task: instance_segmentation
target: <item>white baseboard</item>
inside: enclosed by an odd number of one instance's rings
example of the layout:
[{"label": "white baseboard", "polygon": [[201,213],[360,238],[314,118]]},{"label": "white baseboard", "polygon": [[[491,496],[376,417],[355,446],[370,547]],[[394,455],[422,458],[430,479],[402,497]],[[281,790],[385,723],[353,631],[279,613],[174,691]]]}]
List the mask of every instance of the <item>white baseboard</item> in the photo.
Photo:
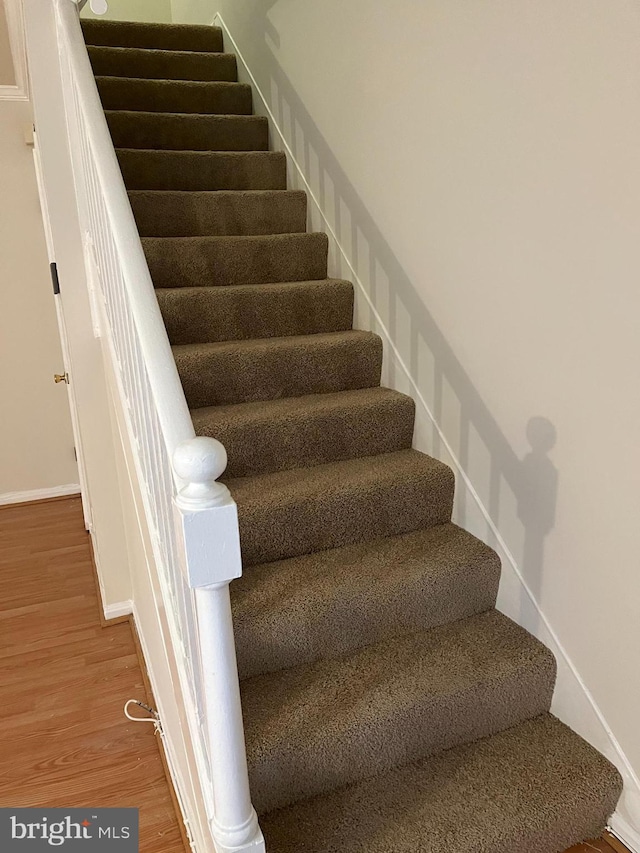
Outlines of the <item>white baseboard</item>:
[{"label": "white baseboard", "polygon": [[80,486],[77,484],[69,484],[50,488],[22,491],[8,492],[0,495],[0,505],[5,505],[44,500],[78,494],[80,494]]},{"label": "white baseboard", "polygon": [[106,597],[103,579],[103,570],[101,564],[101,555],[94,528],[89,531],[91,539],[92,556],[99,589],[99,605],[102,610],[104,619],[109,620],[133,614],[133,602],[129,600],[105,604]]},{"label": "white baseboard", "polygon": [[133,603],[130,599],[126,601],[118,602],[104,606],[103,609],[105,620],[113,619],[131,615],[133,614]]},{"label": "white baseboard", "polygon": [[609,827],[609,831],[625,845],[629,849],[630,853],[640,853],[640,833],[635,829],[616,811],[611,820]]},{"label": "white baseboard", "polygon": [[636,853],[640,853],[640,848],[633,838],[639,839],[640,815],[640,781],[575,666],[525,580],[520,568],[425,399],[410,369],[399,353],[392,336],[372,302],[368,292],[312,189],[302,166],[295,156],[248,64],[219,12],[212,23],[220,27],[229,46],[227,50],[236,54],[241,81],[250,83],[254,93],[255,112],[268,117],[271,136],[278,148],[286,153],[288,162],[307,193],[309,206],[314,208],[335,251],[347,268],[354,283],[369,306],[376,325],[375,330],[383,339],[385,347],[405,380],[399,390],[410,394],[416,402],[416,419],[436,430],[446,455],[445,461],[454,468],[459,489],[464,489],[468,500],[474,504],[492,535],[492,543],[499,554],[503,567],[503,580],[498,607],[540,639],[554,654],[558,663],[558,680],[552,711],[612,761],[624,777],[625,793],[611,824],[613,831]]},{"label": "white baseboard", "polygon": [[[178,769],[178,764],[173,751],[175,747],[167,736],[164,730],[160,739],[160,747],[164,753],[171,781],[180,812],[191,849],[195,853],[196,847],[191,826],[187,815],[187,811],[182,793],[184,784]],[[130,602],[134,624],[145,663],[147,673],[158,711],[162,721],[162,692],[159,688],[153,665],[153,657],[149,650],[145,635],[141,628],[141,621],[134,601]]]}]

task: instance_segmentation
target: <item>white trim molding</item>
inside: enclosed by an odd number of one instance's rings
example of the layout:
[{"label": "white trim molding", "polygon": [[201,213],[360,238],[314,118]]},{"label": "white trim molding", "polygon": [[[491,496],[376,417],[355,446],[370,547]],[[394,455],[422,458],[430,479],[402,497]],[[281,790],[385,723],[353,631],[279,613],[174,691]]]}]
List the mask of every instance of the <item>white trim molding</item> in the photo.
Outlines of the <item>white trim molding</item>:
[{"label": "white trim molding", "polygon": [[29,100],[29,95],[24,22],[22,0],[0,0],[3,4],[6,17],[15,78],[15,83],[11,85],[0,85],[0,100]]},{"label": "white trim molding", "polygon": [[104,617],[106,621],[127,616],[131,616],[133,613],[133,603],[130,599],[126,601],[118,602],[111,604],[104,605],[103,608]]},{"label": "white trim molding", "polygon": [[617,810],[611,819],[608,829],[610,833],[618,839],[629,849],[630,853],[640,853],[640,833],[635,829],[631,825]]},{"label": "white trim molding", "polygon": [[640,853],[640,833],[635,830],[617,811],[612,818],[609,827],[609,832],[613,835],[627,847],[629,848],[630,853]]},{"label": "white trim molding", "polygon": [[49,500],[55,498],[76,495],[80,495],[81,490],[79,484],[69,484],[60,486],[42,489],[8,492],[0,495],[0,506],[29,502]]}]

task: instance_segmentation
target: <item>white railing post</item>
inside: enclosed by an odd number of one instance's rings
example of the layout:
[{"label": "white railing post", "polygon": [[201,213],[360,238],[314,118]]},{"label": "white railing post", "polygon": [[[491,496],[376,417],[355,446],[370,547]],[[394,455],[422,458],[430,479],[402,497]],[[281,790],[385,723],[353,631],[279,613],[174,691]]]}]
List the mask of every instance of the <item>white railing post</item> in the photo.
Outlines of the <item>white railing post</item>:
[{"label": "white railing post", "polygon": [[207,437],[198,437],[180,443],[173,454],[173,467],[177,480],[183,484],[174,499],[175,518],[184,556],[183,571],[188,584],[195,592],[202,681],[205,703],[214,802],[211,829],[219,853],[263,852],[264,843],[250,796],[239,686],[229,589],[229,581],[241,575],[241,559],[236,506],[226,486],[217,482],[227,464],[226,451],[220,442]]}]

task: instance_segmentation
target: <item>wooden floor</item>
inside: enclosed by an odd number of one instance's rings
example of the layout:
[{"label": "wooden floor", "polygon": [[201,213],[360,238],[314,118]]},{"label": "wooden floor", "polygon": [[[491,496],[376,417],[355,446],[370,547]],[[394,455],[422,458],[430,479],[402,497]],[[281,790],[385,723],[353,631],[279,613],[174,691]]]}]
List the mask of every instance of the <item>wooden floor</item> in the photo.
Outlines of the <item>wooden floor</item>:
[{"label": "wooden floor", "polygon": [[80,498],[0,508],[0,807],[101,807],[124,806],[140,808],[140,850],[144,853],[186,853],[152,725],[128,722],[123,713],[124,702],[130,698],[145,700],[146,694],[130,622],[101,627],[87,535],[83,525]]},{"label": "wooden floor", "polygon": [[[0,806],[100,807],[127,806],[140,808],[140,853],[186,853],[152,725],[130,723],[123,715],[123,703],[129,698],[148,699],[130,623],[101,626],[88,539],[83,524],[79,497],[44,503],[0,508]],[[614,840],[599,840],[575,847],[566,853],[624,853],[625,849]]]},{"label": "wooden floor", "polygon": [[604,839],[590,842],[573,847],[568,853],[593,853],[593,851],[598,851],[598,853],[629,853],[626,847],[612,837],[606,840]]}]

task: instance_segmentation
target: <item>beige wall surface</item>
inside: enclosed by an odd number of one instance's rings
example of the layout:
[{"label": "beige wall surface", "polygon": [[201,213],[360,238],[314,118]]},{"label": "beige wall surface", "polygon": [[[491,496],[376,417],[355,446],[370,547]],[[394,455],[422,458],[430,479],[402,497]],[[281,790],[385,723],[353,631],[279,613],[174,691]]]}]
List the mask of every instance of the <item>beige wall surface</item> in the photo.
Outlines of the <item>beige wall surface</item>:
[{"label": "beige wall surface", "polygon": [[108,11],[104,16],[96,15],[92,12],[88,3],[84,8],[81,17],[86,18],[100,18],[116,20],[126,20],[150,22],[171,22],[171,7],[170,0],[108,0]]},{"label": "beige wall surface", "polygon": [[0,86],[15,85],[16,81],[8,29],[6,12],[4,3],[0,1]]},{"label": "beige wall surface", "polygon": [[[441,434],[429,425],[422,402],[428,407],[539,605],[636,771],[640,771],[640,680],[636,675],[640,648],[639,494],[640,233],[640,4],[626,0],[540,0],[507,4],[497,0],[405,0],[391,4],[336,0],[172,0],[174,21],[209,23],[219,8],[350,262],[334,256],[333,271],[359,280],[396,345],[399,358],[386,358],[385,380],[419,398],[418,446],[449,459]],[[493,543],[496,538],[459,475],[457,519]],[[381,327],[362,297],[357,311],[360,325]]]},{"label": "beige wall surface", "polygon": [[0,498],[8,493],[54,488],[79,482],[65,385],[53,383],[53,373],[64,371],[58,333],[44,234],[37,189],[32,149],[25,144],[25,133],[32,121],[30,106],[26,101],[0,101],[0,285],[2,304],[0,315]]}]

